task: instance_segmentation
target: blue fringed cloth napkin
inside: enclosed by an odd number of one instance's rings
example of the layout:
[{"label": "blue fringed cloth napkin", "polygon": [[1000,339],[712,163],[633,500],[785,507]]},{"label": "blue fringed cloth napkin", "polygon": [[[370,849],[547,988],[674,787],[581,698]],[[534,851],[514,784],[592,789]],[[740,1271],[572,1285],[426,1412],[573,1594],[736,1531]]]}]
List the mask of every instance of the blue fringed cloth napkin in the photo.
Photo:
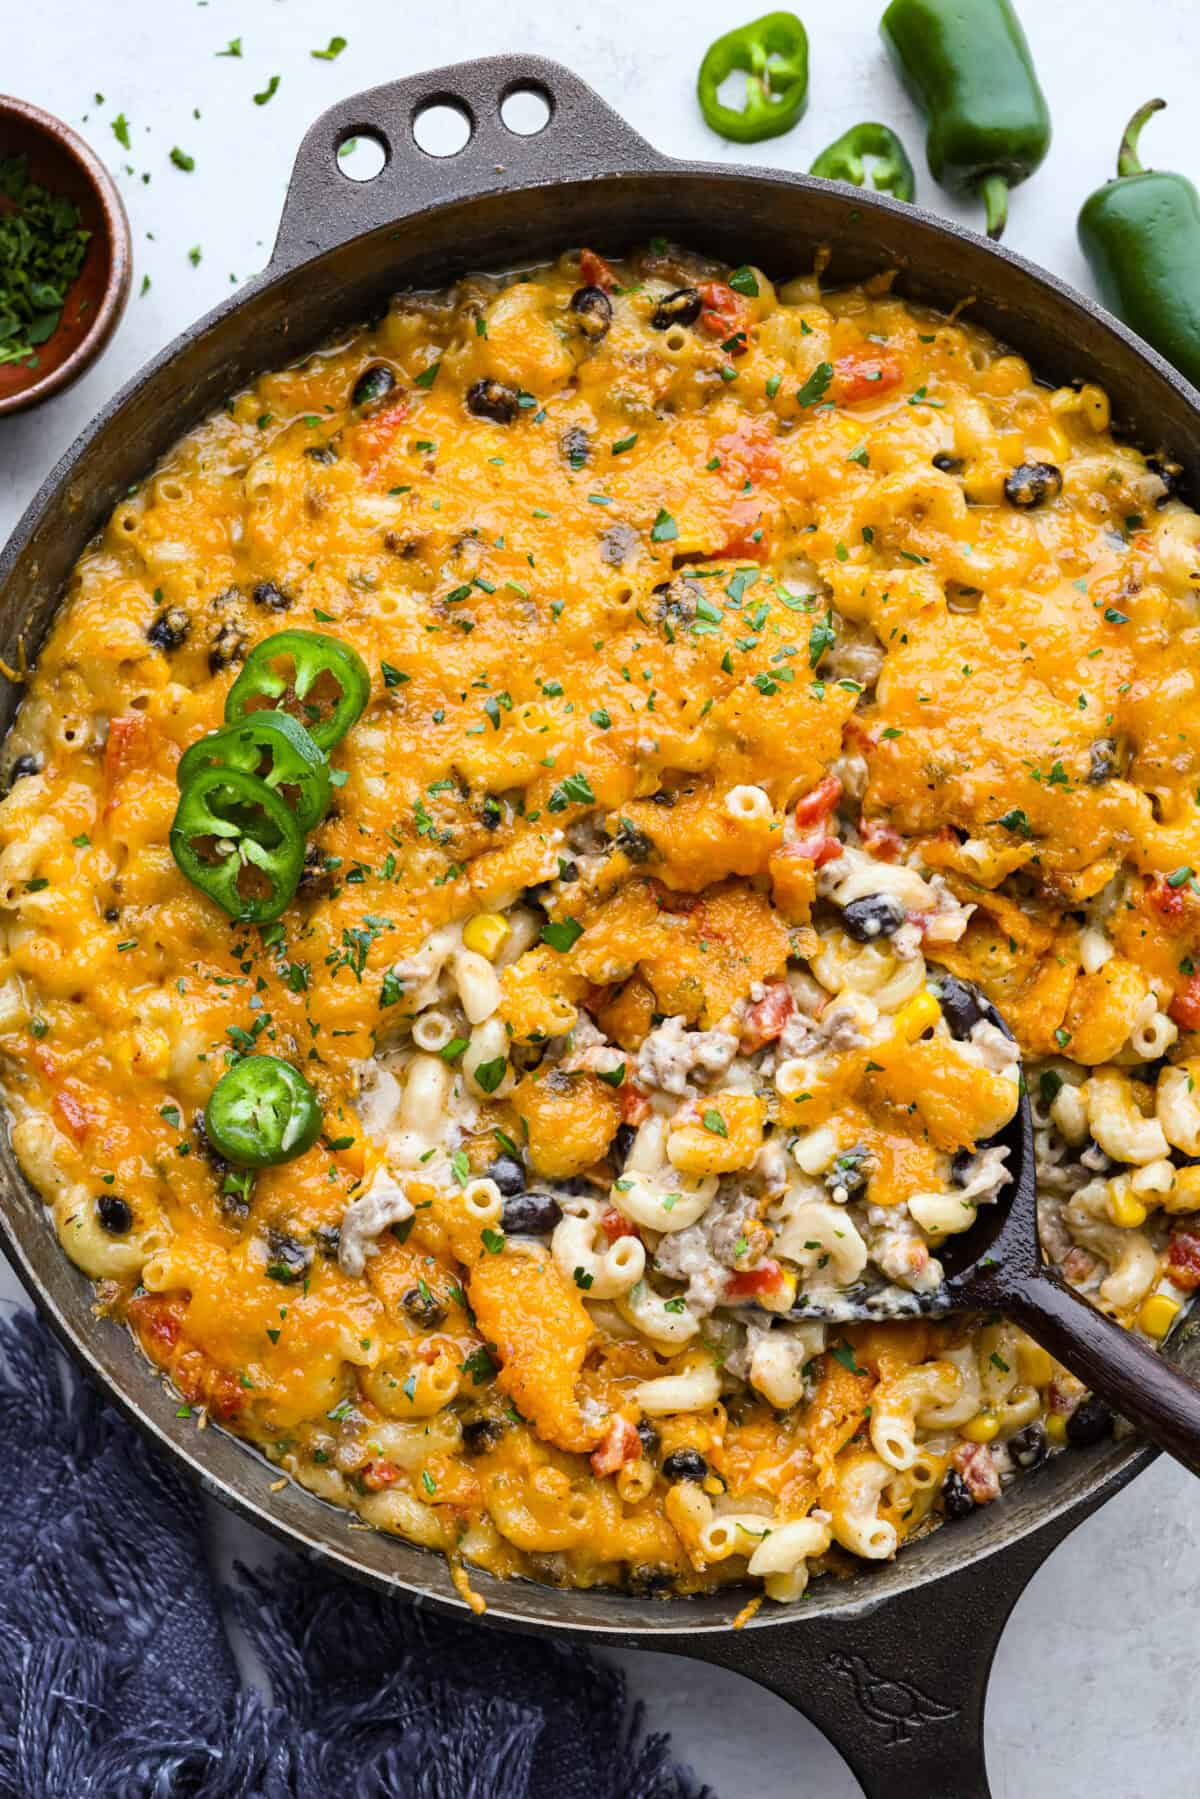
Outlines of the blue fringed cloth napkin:
[{"label": "blue fringed cloth napkin", "polygon": [[[0,1461],[6,1485],[0,1519],[0,1796],[19,1799],[707,1799],[673,1762],[664,1736],[644,1736],[617,1674],[573,1647],[434,1616],[343,1581],[315,1564],[287,1556],[268,1574],[240,1571],[236,1590],[220,1593],[207,1563],[200,1498],[116,1411],[70,1374],[41,1323],[21,1313],[0,1328]],[[242,1684],[222,1614],[236,1616],[268,1671],[270,1696]]]}]

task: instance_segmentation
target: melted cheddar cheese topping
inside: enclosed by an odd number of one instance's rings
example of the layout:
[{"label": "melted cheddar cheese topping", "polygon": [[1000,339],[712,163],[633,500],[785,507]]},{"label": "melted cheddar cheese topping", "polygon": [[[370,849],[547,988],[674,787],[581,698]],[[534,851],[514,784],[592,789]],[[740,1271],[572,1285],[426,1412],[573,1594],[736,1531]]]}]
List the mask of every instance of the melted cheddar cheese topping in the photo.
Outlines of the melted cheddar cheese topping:
[{"label": "melted cheddar cheese topping", "polygon": [[[942,1279],[938,1248],[1003,1195],[1017,1051],[978,1003],[982,993],[1012,1027],[1035,1096],[1045,1245],[1080,1291],[1157,1340],[1200,1279],[1195,1171],[1200,837],[1200,520],[1173,496],[1174,470],[1113,439],[1099,388],[1050,390],[980,329],[906,305],[884,282],[840,292],[712,266],[660,244],[618,266],[586,250],[528,274],[397,299],[385,317],[233,396],[123,501],[79,562],[6,747],[12,786],[0,807],[0,1058],[15,1147],[70,1254],[190,1405],[251,1439],[298,1481],[373,1523],[500,1573],[688,1592],[748,1573],[785,1601],[840,1552],[881,1560],[916,1530],[987,1500],[1083,1427],[1080,1384],[1010,1324],[924,1318]],[[227,691],[253,645],[294,626],[352,643],[373,679],[368,709],[334,753],[335,803],[312,837],[299,893],[275,927],[236,926],[181,874],[168,847],[181,752],[221,723]],[[202,1126],[205,1101],[228,1063],[254,1050],[290,1059],[318,1090],[325,1128],[314,1148],[233,1193]]]}]

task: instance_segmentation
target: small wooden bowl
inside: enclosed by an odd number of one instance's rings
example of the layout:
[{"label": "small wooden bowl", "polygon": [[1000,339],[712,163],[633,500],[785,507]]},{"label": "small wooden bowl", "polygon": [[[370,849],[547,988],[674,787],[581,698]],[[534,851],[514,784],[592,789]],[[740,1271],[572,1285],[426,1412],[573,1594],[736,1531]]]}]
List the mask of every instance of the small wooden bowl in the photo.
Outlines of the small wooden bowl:
[{"label": "small wooden bowl", "polygon": [[79,209],[83,226],[91,233],[83,265],[69,291],[60,324],[46,343],[38,347],[36,368],[19,363],[0,364],[0,416],[35,405],[70,385],[91,365],[113,335],[129,297],[132,269],[130,230],[122,200],[108,172],[93,151],[71,128],[50,114],[22,100],[0,95],[0,155],[23,153],[28,157],[30,176],[53,193],[69,197]]}]

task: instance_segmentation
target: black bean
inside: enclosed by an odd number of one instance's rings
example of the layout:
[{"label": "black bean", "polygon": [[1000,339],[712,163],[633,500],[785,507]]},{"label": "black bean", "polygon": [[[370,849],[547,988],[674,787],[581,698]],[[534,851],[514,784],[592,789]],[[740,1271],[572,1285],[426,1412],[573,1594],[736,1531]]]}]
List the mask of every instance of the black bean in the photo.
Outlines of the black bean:
[{"label": "black bean", "polygon": [[394,389],[396,384],[394,372],[384,363],[375,363],[370,365],[359,375],[352,390],[351,403],[355,406],[363,406],[379,401]]},{"label": "black bean", "polygon": [[502,1215],[502,1230],[508,1235],[541,1236],[549,1235],[561,1221],[562,1211],[558,1201],[553,1195],[537,1192],[522,1192],[505,1199]]},{"label": "black bean", "polygon": [[292,597],[272,581],[268,580],[259,583],[254,587],[252,596],[255,603],[268,610],[279,612],[291,609],[293,602]]},{"label": "black bean", "polygon": [[642,1564],[630,1569],[627,1583],[630,1594],[637,1597],[646,1598],[664,1597],[674,1592],[676,1584],[676,1575],[674,1570],[663,1564]]},{"label": "black bean", "polygon": [[630,1153],[637,1135],[637,1126],[623,1122],[618,1128],[610,1145],[610,1159],[618,1169],[622,1168]]},{"label": "black bean", "polygon": [[579,864],[573,860],[560,858],[558,879],[563,884],[574,884],[580,879]]},{"label": "black bean", "polygon": [[503,821],[504,813],[500,802],[491,796],[486,796],[480,809],[480,821],[484,828],[494,831]]},{"label": "black bean", "polygon": [[674,326],[691,326],[699,318],[702,307],[702,297],[695,288],[681,288],[671,292],[658,301],[649,321],[654,330],[665,331]]},{"label": "black bean", "polygon": [[1066,1428],[1067,1439],[1073,1446],[1086,1446],[1100,1441],[1111,1434],[1113,1426],[1113,1415],[1101,1399],[1089,1394],[1067,1419]]},{"label": "black bean", "polygon": [[968,1037],[972,1028],[985,1016],[978,996],[970,985],[950,975],[942,975],[939,980],[941,1009],[952,1035],[959,1039]]},{"label": "black bean", "polygon": [[447,1314],[447,1308],[430,1290],[426,1284],[421,1283],[406,1290],[401,1297],[401,1303],[408,1314],[418,1323],[428,1328],[432,1328],[443,1321]]},{"label": "black bean", "polygon": [[1006,499],[1013,506],[1022,509],[1035,509],[1061,492],[1063,482],[1060,469],[1054,463],[1022,463],[1010,473],[1005,482],[1004,490]]},{"label": "black bean", "polygon": [[637,1431],[642,1447],[642,1454],[649,1459],[656,1456],[661,1445],[661,1436],[659,1431],[648,1418],[643,1417],[638,1420]]},{"label": "black bean", "polygon": [[9,772],[7,790],[11,790],[18,780],[37,774],[41,768],[41,762],[36,755],[29,753],[23,753],[14,760]]},{"label": "black bean", "polygon": [[225,621],[218,629],[210,644],[208,660],[211,673],[215,674],[244,658],[247,636],[233,621]]},{"label": "black bean", "polygon": [[563,431],[559,439],[559,450],[564,460],[568,462],[572,469],[578,470],[584,467],[589,457],[591,445],[588,433],[581,426],[571,426]]},{"label": "black bean", "polygon": [[676,1451],[666,1457],[662,1465],[662,1472],[667,1481],[672,1484],[685,1481],[703,1482],[708,1473],[708,1466],[704,1457],[697,1450],[685,1448]]},{"label": "black bean", "polygon": [[962,472],[964,465],[963,460],[945,452],[940,452],[932,457],[932,466],[941,472],[949,474],[956,474]]},{"label": "black bean", "polygon": [[306,447],[304,452],[305,456],[317,463],[324,465],[332,465],[338,461],[338,452],[330,443]]},{"label": "black bean", "polygon": [[847,935],[857,941],[865,943],[879,938],[893,936],[905,921],[906,915],[905,908],[895,896],[887,893],[878,893],[850,901],[842,910],[842,923]]},{"label": "black bean", "polygon": [[622,852],[632,864],[642,864],[650,858],[654,849],[653,841],[645,832],[638,829],[627,819],[622,819],[613,843],[614,849]]},{"label": "black bean", "polygon": [[230,1165],[215,1147],[208,1134],[204,1111],[198,1111],[193,1120],[192,1129],[198,1150],[211,1164],[218,1175],[224,1175],[228,1170]]},{"label": "black bean", "polygon": [[465,1453],[473,1457],[485,1454],[497,1444],[504,1434],[505,1426],[501,1420],[490,1416],[482,1416],[464,1423],[462,1427],[462,1440]]},{"label": "black bean", "polygon": [[312,1248],[302,1244],[285,1232],[273,1228],[268,1232],[266,1273],[268,1277],[284,1284],[294,1284],[302,1280],[307,1273],[313,1258]]},{"label": "black bean", "polygon": [[104,1230],[114,1235],[124,1235],[131,1229],[134,1221],[131,1208],[124,1199],[114,1194],[107,1193],[97,1197],[96,1206],[98,1220]]},{"label": "black bean", "polygon": [[975,1170],[976,1164],[976,1153],[972,1150],[960,1148],[954,1152],[951,1164],[951,1183],[960,1188],[966,1186]]},{"label": "black bean", "polygon": [[524,1193],[526,1185],[526,1174],[523,1164],[515,1157],[506,1153],[498,1156],[486,1171],[486,1177],[494,1182],[504,1197],[513,1197]]},{"label": "black bean", "polygon": [[583,335],[591,342],[598,342],[608,333],[613,317],[613,306],[608,294],[601,288],[591,285],[580,287],[572,296],[569,305],[577,326]]},{"label": "black bean", "polygon": [[313,1235],[319,1252],[326,1260],[337,1260],[340,1248],[340,1227],[336,1225],[326,1225],[315,1228]]},{"label": "black bean", "polygon": [[471,415],[502,424],[510,424],[516,416],[519,408],[519,397],[515,389],[492,378],[485,378],[476,382],[468,390],[464,400]]},{"label": "black bean", "polygon": [[1164,507],[1168,499],[1176,496],[1184,475],[1184,469],[1179,462],[1161,456],[1151,456],[1146,459],[1146,467],[1159,478],[1166,490],[1155,503],[1158,508]]},{"label": "black bean", "polygon": [[1021,1469],[1028,1471],[1040,1466],[1046,1459],[1048,1452],[1048,1445],[1046,1431],[1041,1423],[1035,1421],[1015,1433],[1008,1441],[1007,1446],[1010,1456]]},{"label": "black bean", "polygon": [[975,1509],[975,1503],[961,1474],[956,1469],[950,1469],[946,1474],[942,1487],[942,1495],[946,1518],[957,1520],[966,1517]]},{"label": "black bean", "polygon": [[105,921],[111,924],[117,924],[120,919],[120,912],[118,907],[114,906],[108,906],[104,912],[104,917]]},{"label": "black bean", "polygon": [[182,646],[190,632],[190,620],[185,608],[174,606],[163,609],[155,618],[146,631],[147,641],[166,652],[174,651]]}]

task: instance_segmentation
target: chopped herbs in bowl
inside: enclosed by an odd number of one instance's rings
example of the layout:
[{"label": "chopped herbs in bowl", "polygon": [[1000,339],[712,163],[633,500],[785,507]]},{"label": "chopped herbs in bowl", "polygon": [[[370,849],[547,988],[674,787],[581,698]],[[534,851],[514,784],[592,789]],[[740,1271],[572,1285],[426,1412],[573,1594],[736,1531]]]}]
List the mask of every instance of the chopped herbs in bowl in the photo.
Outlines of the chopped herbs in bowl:
[{"label": "chopped herbs in bowl", "polygon": [[0,415],[32,405],[69,385],[89,366],[111,337],[129,296],[132,262],[129,228],[117,189],[93,150],[65,124],[27,102],[0,98]]}]

